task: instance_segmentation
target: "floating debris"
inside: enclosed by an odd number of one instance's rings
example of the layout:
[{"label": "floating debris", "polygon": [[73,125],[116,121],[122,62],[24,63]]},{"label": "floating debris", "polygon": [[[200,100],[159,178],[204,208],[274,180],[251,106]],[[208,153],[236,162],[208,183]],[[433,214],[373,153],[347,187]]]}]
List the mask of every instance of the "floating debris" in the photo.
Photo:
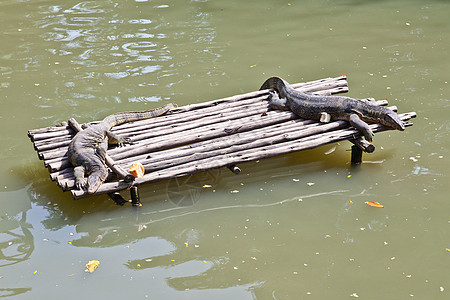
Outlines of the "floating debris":
[{"label": "floating debris", "polygon": [[128,171],[136,178],[140,178],[144,176],[145,171],[144,167],[140,162],[136,162],[130,167]]},{"label": "floating debris", "polygon": [[332,153],[336,150],[337,147],[335,146],[333,147],[324,153],[326,155],[328,155]]},{"label": "floating debris", "polygon": [[366,203],[366,204],[373,207],[381,208],[385,207],[383,205],[377,202],[369,201],[368,201],[364,203]]},{"label": "floating debris", "polygon": [[91,273],[95,271],[98,267],[100,263],[98,260],[93,260],[89,261],[85,266],[86,266],[85,272],[87,272]]}]

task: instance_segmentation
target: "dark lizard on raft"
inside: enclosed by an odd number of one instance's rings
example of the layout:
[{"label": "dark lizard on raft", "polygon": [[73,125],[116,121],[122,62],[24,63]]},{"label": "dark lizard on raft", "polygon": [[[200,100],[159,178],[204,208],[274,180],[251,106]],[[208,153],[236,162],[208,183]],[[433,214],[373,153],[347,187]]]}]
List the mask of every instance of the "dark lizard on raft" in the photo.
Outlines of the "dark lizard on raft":
[{"label": "dark lizard on raft", "polygon": [[361,99],[357,99],[341,96],[323,96],[306,93],[295,90],[290,84],[281,78],[277,77],[271,77],[264,82],[259,90],[270,89],[269,103],[269,107],[275,109],[290,110],[300,117],[305,119],[318,120],[322,122],[328,122],[331,120],[343,120],[347,121],[364,136],[367,141],[372,142],[373,133],[366,122],[373,123],[378,123],[401,131],[405,130],[405,126],[396,113],[386,107],[378,106],[367,100]]},{"label": "dark lizard on raft", "polygon": [[[162,107],[150,110],[138,112],[125,112],[113,114],[105,118],[100,123],[88,126],[86,129],[77,133],[70,143],[67,154],[70,162],[74,167],[75,183],[77,188],[81,189],[86,186],[89,194],[95,193],[107,178],[108,170],[105,164],[105,159],[108,143],[122,145],[132,143],[130,139],[121,137],[116,134],[111,132],[110,129],[115,126],[123,123],[146,119],[156,117],[161,115],[178,106],[171,103]],[[88,175],[87,181],[84,175]]]}]

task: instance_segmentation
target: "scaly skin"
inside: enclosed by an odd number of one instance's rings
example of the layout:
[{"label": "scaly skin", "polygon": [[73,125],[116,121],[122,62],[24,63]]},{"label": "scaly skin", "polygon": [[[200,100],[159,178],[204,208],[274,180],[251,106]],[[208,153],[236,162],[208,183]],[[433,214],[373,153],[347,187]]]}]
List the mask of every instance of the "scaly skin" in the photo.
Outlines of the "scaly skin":
[{"label": "scaly skin", "polygon": [[[356,129],[370,142],[372,141],[373,133],[366,122],[373,123],[379,123],[392,128],[403,131],[405,127],[403,123],[395,112],[385,107],[375,105],[369,101],[361,99],[357,99],[341,96],[321,96],[300,92],[291,87],[291,85],[284,80],[278,77],[271,77],[264,82],[260,89],[271,89],[269,107],[276,109],[290,110],[303,119],[320,120],[324,113],[328,114],[332,120],[343,120],[347,121]],[[277,91],[278,95],[273,91]]]},{"label": "scaly skin", "polygon": [[[129,138],[122,138],[110,131],[111,127],[124,123],[156,117],[165,113],[178,106],[171,103],[162,107],[151,110],[139,112],[128,112],[118,113],[108,116],[101,122],[97,124],[89,126],[84,130],[77,133],[70,143],[67,155],[74,168],[76,188],[81,189],[87,186],[88,192],[91,194],[96,192],[106,179],[108,172],[105,162],[106,151],[108,147],[108,143],[121,145],[133,143]],[[88,175],[87,182],[84,174]]]}]

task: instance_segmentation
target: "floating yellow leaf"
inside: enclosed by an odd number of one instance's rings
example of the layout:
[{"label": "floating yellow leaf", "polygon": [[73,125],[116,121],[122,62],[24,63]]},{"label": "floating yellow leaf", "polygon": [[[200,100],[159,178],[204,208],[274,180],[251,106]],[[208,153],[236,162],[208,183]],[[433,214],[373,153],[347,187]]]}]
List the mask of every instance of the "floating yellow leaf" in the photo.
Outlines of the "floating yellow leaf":
[{"label": "floating yellow leaf", "polygon": [[384,206],[377,202],[370,201],[366,201],[368,202],[364,202],[368,205],[374,207],[383,208]]},{"label": "floating yellow leaf", "polygon": [[92,260],[88,262],[85,266],[86,266],[86,270],[84,271],[91,273],[97,269],[100,263],[98,260]]},{"label": "floating yellow leaf", "polygon": [[139,178],[144,176],[145,171],[144,167],[140,162],[136,162],[130,167],[128,171],[136,178]]}]

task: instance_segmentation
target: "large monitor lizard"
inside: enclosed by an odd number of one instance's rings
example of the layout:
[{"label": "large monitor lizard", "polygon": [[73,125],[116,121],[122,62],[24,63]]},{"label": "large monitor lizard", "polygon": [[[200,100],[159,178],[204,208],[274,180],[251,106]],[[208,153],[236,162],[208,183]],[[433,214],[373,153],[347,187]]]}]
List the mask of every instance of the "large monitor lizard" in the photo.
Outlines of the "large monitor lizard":
[{"label": "large monitor lizard", "polygon": [[[81,189],[86,186],[89,194],[95,193],[107,178],[108,172],[105,162],[106,153],[108,146],[108,142],[111,144],[117,144],[121,146],[124,144],[133,144],[129,138],[123,138],[111,132],[110,129],[114,126],[124,123],[156,117],[165,113],[178,106],[171,103],[162,107],[150,110],[138,112],[125,112],[113,114],[105,118],[100,123],[88,126],[86,129],[77,133],[70,143],[67,154],[70,162],[74,167],[75,183],[77,188]],[[86,181],[85,174],[89,175]]]},{"label": "large monitor lizard", "polygon": [[332,120],[343,120],[347,121],[364,136],[367,141],[372,142],[373,133],[366,122],[373,123],[380,123],[395,129],[403,131],[405,127],[403,123],[395,112],[385,107],[375,105],[368,100],[351,98],[342,96],[323,96],[315,95],[298,91],[292,88],[290,84],[281,78],[277,77],[271,77],[264,82],[259,90],[271,89],[269,97],[269,107],[275,109],[290,110],[300,117],[305,119],[318,120],[325,122]]}]

